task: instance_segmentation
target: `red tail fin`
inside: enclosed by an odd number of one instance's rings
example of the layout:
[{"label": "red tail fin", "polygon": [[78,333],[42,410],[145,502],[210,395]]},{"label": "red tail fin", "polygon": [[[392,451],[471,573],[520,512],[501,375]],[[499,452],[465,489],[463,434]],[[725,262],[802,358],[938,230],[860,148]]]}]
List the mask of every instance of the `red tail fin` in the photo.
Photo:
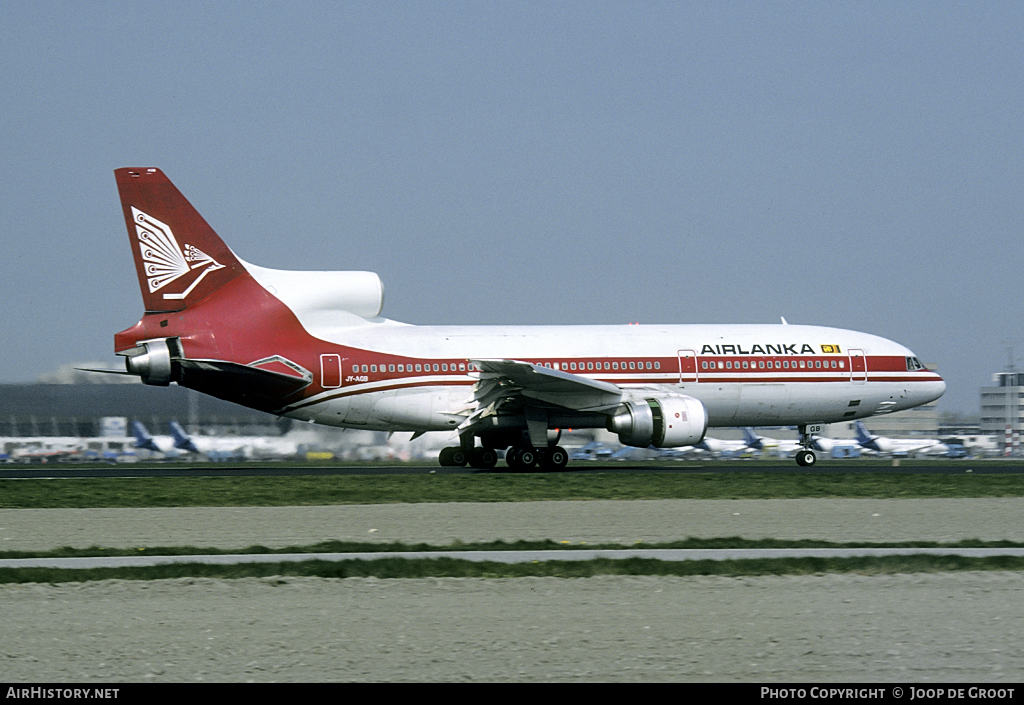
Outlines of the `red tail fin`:
[{"label": "red tail fin", "polygon": [[163,173],[157,168],[120,168],[115,173],[146,312],[168,312],[181,310],[207,296],[245,271],[244,267],[220,238]]}]

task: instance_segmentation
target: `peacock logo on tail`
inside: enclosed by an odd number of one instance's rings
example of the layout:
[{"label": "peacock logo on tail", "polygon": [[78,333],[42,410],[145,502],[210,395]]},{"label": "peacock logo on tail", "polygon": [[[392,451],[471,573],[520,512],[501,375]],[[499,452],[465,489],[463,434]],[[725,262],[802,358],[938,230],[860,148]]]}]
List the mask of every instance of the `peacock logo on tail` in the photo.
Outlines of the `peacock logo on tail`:
[{"label": "peacock logo on tail", "polygon": [[186,243],[184,247],[180,247],[171,229],[167,224],[132,206],[132,214],[150,293],[155,293],[191,273],[202,270],[182,292],[163,292],[163,299],[174,300],[185,299],[206,275],[225,266],[198,248]]}]

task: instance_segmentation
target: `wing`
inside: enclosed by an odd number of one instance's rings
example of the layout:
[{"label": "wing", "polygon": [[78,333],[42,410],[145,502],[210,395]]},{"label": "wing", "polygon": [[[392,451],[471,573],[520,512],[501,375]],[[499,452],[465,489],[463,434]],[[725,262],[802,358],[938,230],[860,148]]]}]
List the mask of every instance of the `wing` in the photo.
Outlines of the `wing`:
[{"label": "wing", "polygon": [[488,360],[470,360],[480,370],[472,374],[480,380],[475,386],[474,398],[479,406],[488,406],[500,399],[515,396],[575,411],[603,412],[614,408],[622,401],[623,391],[613,384],[526,362],[492,359]]},{"label": "wing", "polygon": [[504,407],[522,407],[528,419],[535,416],[532,411],[548,410],[576,413],[608,413],[622,402],[623,391],[613,384],[526,362],[503,359],[469,360],[476,368],[472,375],[479,380],[474,387],[475,409],[460,426],[460,430],[469,429],[485,417],[497,414]]}]

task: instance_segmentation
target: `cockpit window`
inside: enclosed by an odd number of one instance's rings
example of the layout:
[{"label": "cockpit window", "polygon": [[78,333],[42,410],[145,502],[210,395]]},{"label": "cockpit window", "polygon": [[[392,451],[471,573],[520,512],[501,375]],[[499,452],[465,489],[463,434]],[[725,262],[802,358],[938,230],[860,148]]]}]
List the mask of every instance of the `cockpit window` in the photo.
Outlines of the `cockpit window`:
[{"label": "cockpit window", "polygon": [[920,362],[918,358],[914,357],[907,357],[906,359],[907,371],[913,371],[922,370],[926,369],[924,365]]}]

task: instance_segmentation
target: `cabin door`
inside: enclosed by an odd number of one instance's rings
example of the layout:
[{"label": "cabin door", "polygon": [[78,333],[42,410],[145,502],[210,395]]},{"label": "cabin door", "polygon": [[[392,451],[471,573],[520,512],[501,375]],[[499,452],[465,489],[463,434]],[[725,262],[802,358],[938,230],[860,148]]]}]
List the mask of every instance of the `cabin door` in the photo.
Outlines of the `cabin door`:
[{"label": "cabin door", "polygon": [[867,379],[866,357],[863,350],[849,349],[850,361],[851,381],[855,383],[865,383]]},{"label": "cabin door", "polygon": [[680,375],[680,384],[695,383],[698,381],[697,364],[697,357],[695,351],[686,349],[678,351]]}]

